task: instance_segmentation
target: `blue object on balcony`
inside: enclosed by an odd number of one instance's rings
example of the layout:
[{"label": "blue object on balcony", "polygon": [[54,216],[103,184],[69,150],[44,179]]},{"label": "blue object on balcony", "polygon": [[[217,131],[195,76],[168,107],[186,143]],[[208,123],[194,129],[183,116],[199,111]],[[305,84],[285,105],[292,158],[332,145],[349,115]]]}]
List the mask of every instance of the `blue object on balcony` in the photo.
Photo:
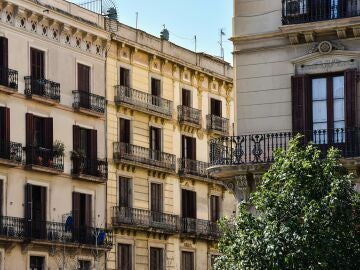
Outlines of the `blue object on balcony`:
[{"label": "blue object on balcony", "polygon": [[72,216],[68,216],[65,223],[65,232],[70,232],[72,230],[73,224],[73,220]]},{"label": "blue object on balcony", "polygon": [[106,233],[104,231],[100,231],[98,234],[97,239],[97,244],[99,245],[103,245],[106,238]]}]

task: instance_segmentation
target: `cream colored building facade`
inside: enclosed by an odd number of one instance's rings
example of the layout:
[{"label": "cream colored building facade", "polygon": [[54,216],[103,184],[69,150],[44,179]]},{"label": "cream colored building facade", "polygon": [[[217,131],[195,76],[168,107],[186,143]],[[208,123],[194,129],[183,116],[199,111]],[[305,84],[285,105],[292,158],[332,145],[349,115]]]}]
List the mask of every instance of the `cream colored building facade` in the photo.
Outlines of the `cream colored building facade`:
[{"label": "cream colored building facade", "polygon": [[[235,89],[237,102],[236,111],[236,136],[232,139],[212,142],[219,151],[213,153],[211,174],[222,178],[237,195],[238,200],[244,200],[255,187],[256,183],[272,161],[273,149],[286,146],[293,133],[301,132],[307,141],[313,141],[325,150],[332,145],[341,148],[344,165],[357,175],[359,171],[357,160],[360,155],[358,144],[359,110],[359,90],[358,75],[360,51],[359,31],[360,19],[360,2],[356,0],[340,0],[336,1],[320,0],[313,1],[301,0],[281,0],[248,1],[234,0],[233,35],[232,39],[234,46]],[[244,149],[245,143],[248,150]],[[360,189],[359,183],[356,188]]]},{"label": "cream colored building facade", "polygon": [[[104,230],[106,226],[106,195],[105,96],[105,52],[109,34],[103,28],[103,17],[62,0],[47,1],[12,0],[0,1],[1,77],[0,81],[1,139],[0,177],[1,191],[0,243],[0,269],[105,269],[105,252],[111,248],[111,233]],[[62,154],[61,145],[58,141],[64,144],[65,149]]]},{"label": "cream colored building facade", "polygon": [[[192,52],[169,42],[119,23],[117,32],[113,34],[107,60],[107,143],[109,166],[107,193],[108,226],[113,228],[114,238],[114,245],[107,264],[108,269],[198,269],[211,269],[211,260],[217,255],[216,242],[219,235],[217,226],[214,220],[219,216],[232,215],[236,207],[233,195],[226,191],[223,186],[207,175],[209,151],[208,139],[231,134],[234,120],[234,103],[232,73],[232,68],[228,63],[205,54]],[[216,210],[211,212],[210,205]]]}]

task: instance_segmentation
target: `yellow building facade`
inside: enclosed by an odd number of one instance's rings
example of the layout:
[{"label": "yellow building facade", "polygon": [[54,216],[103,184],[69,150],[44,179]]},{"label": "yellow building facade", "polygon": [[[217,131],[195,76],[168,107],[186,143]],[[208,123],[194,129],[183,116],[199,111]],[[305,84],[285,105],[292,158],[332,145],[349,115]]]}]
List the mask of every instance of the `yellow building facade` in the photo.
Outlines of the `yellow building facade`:
[{"label": "yellow building facade", "polygon": [[208,139],[232,133],[234,102],[232,87],[232,67],[222,60],[205,54],[192,52],[169,42],[119,23],[117,33],[113,33],[106,60],[107,124],[108,179],[107,188],[107,220],[114,233],[114,246],[108,257],[107,269],[211,269],[212,262],[217,253],[216,242],[220,234],[215,221],[221,216],[232,215],[235,210],[234,196],[215,180],[208,177],[207,172],[209,151]]}]

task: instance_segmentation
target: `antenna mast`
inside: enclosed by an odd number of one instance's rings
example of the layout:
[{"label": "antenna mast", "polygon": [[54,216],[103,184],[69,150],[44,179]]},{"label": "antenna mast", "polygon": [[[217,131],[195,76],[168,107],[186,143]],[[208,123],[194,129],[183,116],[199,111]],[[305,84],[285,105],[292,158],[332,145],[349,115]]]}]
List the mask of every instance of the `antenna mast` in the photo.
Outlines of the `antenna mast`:
[{"label": "antenna mast", "polygon": [[220,42],[219,40],[220,48],[220,55],[223,60],[224,60],[224,55],[223,40],[223,36],[225,36],[224,28],[221,28],[220,31]]}]

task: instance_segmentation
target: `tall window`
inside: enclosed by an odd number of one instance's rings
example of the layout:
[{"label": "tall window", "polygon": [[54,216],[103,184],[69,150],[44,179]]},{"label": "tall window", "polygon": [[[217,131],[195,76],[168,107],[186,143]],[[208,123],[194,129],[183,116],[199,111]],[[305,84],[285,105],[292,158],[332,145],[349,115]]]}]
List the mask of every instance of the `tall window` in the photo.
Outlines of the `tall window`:
[{"label": "tall window", "polygon": [[8,39],[4,37],[0,37],[0,84],[3,85],[7,86],[9,82],[8,77],[8,71],[6,70],[8,67]]},{"label": "tall window", "polygon": [[192,107],[191,104],[191,91],[187,89],[182,89],[182,105],[188,107]]},{"label": "tall window", "polygon": [[131,207],[131,200],[132,194],[131,183],[131,179],[126,177],[121,177],[120,175],[119,180],[119,199],[118,199],[120,208],[121,207],[127,207],[125,208]]},{"label": "tall window", "polygon": [[121,86],[130,87],[130,70],[122,67],[120,67],[120,84]]},{"label": "tall window", "polygon": [[163,194],[162,189],[163,191],[162,184],[156,183],[151,183],[151,187],[150,185],[151,191],[151,211],[158,212],[162,212],[163,210]]},{"label": "tall window", "polygon": [[196,214],[197,210],[196,203],[196,192],[184,189],[182,189],[182,217],[187,218],[191,218],[196,219]]},{"label": "tall window", "polygon": [[6,159],[10,157],[10,109],[5,107],[0,107],[0,157],[2,158],[6,158]]},{"label": "tall window", "polygon": [[213,115],[221,117],[222,115],[222,102],[219,100],[211,98],[210,101],[210,114]]},{"label": "tall window", "polygon": [[72,201],[72,206],[73,228],[73,236],[76,240],[85,241],[93,238],[90,237],[93,237],[91,228],[92,226],[92,195],[77,192],[73,192]]},{"label": "tall window", "polygon": [[182,251],[181,254],[181,270],[193,270],[195,269],[194,262],[194,253],[192,252]]},{"label": "tall window", "polygon": [[189,137],[184,135],[182,135],[182,158],[185,159],[196,160],[196,138]]},{"label": "tall window", "polygon": [[44,93],[45,87],[44,89],[44,84],[38,82],[45,78],[45,52],[31,47],[30,51],[31,59],[30,57],[31,76],[32,80],[31,81],[31,87],[32,91],[34,94],[42,96]]},{"label": "tall window", "polygon": [[152,100],[152,104],[156,106],[161,106],[161,98],[160,100],[161,94],[161,81],[159,79],[151,78],[151,90]]},{"label": "tall window", "polygon": [[150,127],[150,148],[151,150],[150,155],[152,159],[159,160],[161,156],[161,155],[160,151],[162,150],[161,139],[161,129],[159,128],[154,127]]},{"label": "tall window", "polygon": [[218,220],[220,217],[220,198],[219,196],[211,195],[210,198],[210,220],[214,222],[218,221]]},{"label": "tall window", "polygon": [[164,268],[164,266],[163,249],[161,248],[150,247],[150,270],[163,270]]},{"label": "tall window", "polygon": [[118,258],[117,269],[120,270],[132,270],[132,246],[128,244],[119,244],[118,247]]},{"label": "tall window", "polygon": [[130,120],[122,118],[120,118],[119,121],[119,136],[120,142],[129,144],[130,142]]}]

